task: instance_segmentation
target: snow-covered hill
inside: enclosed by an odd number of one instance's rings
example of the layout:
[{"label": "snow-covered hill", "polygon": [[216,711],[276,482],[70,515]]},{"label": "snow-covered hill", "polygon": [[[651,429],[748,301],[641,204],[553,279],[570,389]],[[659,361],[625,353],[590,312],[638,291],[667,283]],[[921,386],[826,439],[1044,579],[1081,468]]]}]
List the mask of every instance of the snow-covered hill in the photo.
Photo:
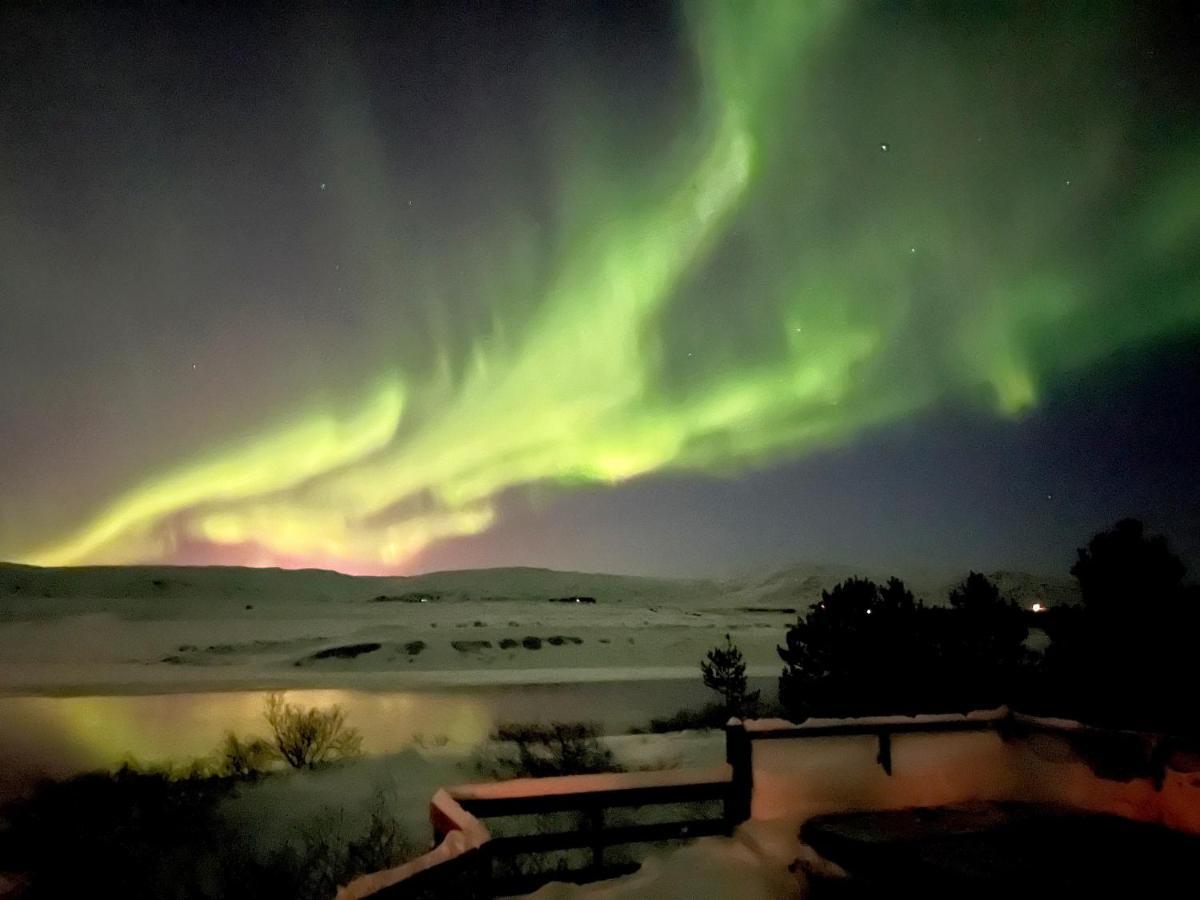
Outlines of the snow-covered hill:
[{"label": "snow-covered hill", "polygon": [[[41,600],[85,601],[63,611],[76,614],[91,600],[118,601],[209,602],[232,601],[292,604],[373,602],[380,598],[401,599],[423,595],[443,601],[544,601],[553,598],[588,597],[603,603],[659,605],[793,608],[801,611],[819,599],[821,593],[852,574],[883,581],[888,574],[841,566],[804,564],[764,573],[720,580],[663,578],[599,573],[567,572],[541,568],[521,567],[444,571],[411,576],[353,576],[326,570],[293,570],[235,567],[113,566],[51,568],[0,563],[0,609],[43,607],[46,613],[55,605],[37,603]],[[986,573],[1010,599],[1027,606],[1030,602],[1069,603],[1078,599],[1074,581],[1000,569]],[[906,581],[917,595],[934,604],[942,602],[959,577],[923,575]]]},{"label": "snow-covered hill", "polygon": [[[515,568],[439,572],[407,577],[356,577],[328,571],[233,568],[125,567],[37,568],[0,564],[0,692],[110,693],[277,687],[397,687],[426,684],[558,683],[576,681],[693,678],[706,651],[732,634],[755,676],[776,676],[780,666],[776,652],[788,626],[828,589],[854,571],[831,566],[794,566],[771,573],[720,580],[688,580]],[[1010,597],[1024,604],[1070,599],[1070,585],[1019,573],[990,573]],[[910,585],[929,603],[944,602],[952,579]]]}]

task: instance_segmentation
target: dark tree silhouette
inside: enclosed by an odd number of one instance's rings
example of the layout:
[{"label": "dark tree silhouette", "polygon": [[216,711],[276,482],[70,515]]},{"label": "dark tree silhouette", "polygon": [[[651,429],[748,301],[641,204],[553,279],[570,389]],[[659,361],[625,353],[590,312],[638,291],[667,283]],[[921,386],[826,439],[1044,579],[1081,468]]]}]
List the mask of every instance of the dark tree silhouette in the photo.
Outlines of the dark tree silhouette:
[{"label": "dark tree silhouette", "polygon": [[726,633],[724,645],[710,649],[700,664],[704,685],[722,695],[726,715],[739,717],[749,714],[757,704],[758,692],[749,693],[746,672],[746,665],[743,655],[730,636]]},{"label": "dark tree silhouette", "polygon": [[1095,534],[1086,548],[1079,548],[1071,573],[1078,581],[1083,602],[1089,610],[1104,615],[1128,615],[1136,605],[1161,607],[1178,600],[1187,567],[1171,552],[1166,538],[1161,535],[1146,536],[1143,524],[1136,519],[1128,518],[1117,522],[1112,530]]},{"label": "dark tree silhouette", "polygon": [[903,614],[915,612],[921,605],[916,599],[913,594],[899,578],[891,577],[885,586],[879,589],[878,598],[880,608],[886,612]]},{"label": "dark tree silhouette", "polygon": [[1029,655],[1024,645],[1028,632],[1025,615],[1016,604],[1003,598],[998,587],[981,573],[972,572],[950,592],[951,627],[943,631],[940,641],[946,664],[944,675],[947,679],[947,690],[955,696],[955,705],[965,709],[996,706],[1011,701]]},{"label": "dark tree silhouette", "polygon": [[850,578],[822,593],[822,599],[786,633],[786,646],[777,649],[785,667],[780,679],[780,700],[793,717],[867,715],[920,710],[928,699],[927,649],[919,626],[923,607],[899,579],[892,578],[883,589],[868,579]]},{"label": "dark tree silhouette", "polygon": [[926,608],[897,577],[881,587],[866,579],[851,578],[822,594],[822,600],[791,628],[779,653],[786,666],[780,680],[780,700],[792,716],[851,716],[959,711],[1004,704],[1024,679],[1029,656],[1024,647],[1027,631],[1022,610],[1002,597],[997,587],[982,575],[973,572],[951,592],[949,608]]},{"label": "dark tree silhouette", "polygon": [[1079,582],[1084,607],[1055,621],[1047,654],[1047,704],[1057,712],[1105,726],[1188,733],[1200,733],[1200,710],[1192,697],[1194,644],[1200,629],[1200,608],[1195,589],[1183,585],[1186,568],[1161,535],[1148,535],[1140,521],[1125,518],[1108,531],[1095,534],[1070,570]]},{"label": "dark tree silhouette", "polygon": [[1079,582],[1084,604],[1035,618],[1051,639],[1044,658],[1026,648],[1030,617],[985,576],[974,571],[950,591],[947,607],[926,607],[896,578],[881,587],[867,579],[851,578],[835,586],[788,630],[779,654],[785,666],[779,681],[780,701],[797,721],[812,716],[854,716],[958,711],[1009,704],[1028,711],[1073,717],[1102,726],[1200,736],[1200,705],[1194,701],[1194,644],[1200,632],[1200,588],[1184,583],[1186,569],[1162,536],[1148,535],[1140,522],[1128,519],[1093,537],[1071,570]]},{"label": "dark tree silhouette", "polygon": [[963,582],[952,589],[949,595],[949,604],[953,609],[986,612],[1003,605],[999,588],[983,574],[972,571]]}]

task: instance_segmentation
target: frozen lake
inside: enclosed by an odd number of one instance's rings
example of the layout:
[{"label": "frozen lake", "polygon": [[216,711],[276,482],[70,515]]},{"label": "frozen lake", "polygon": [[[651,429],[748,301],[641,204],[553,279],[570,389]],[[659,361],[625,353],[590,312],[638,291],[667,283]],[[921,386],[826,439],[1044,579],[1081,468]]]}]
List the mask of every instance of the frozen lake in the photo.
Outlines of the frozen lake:
[{"label": "frozen lake", "polygon": [[[143,763],[184,762],[213,752],[228,729],[240,735],[267,735],[263,714],[265,690],[137,695],[57,697],[35,696],[0,697],[0,798],[12,796],[41,775],[59,777],[92,769],[114,767],[131,758]],[[690,678],[388,691],[309,689],[287,691],[290,702],[320,706],[338,703],[346,710],[348,722],[362,732],[366,754],[391,753],[417,743],[471,745],[486,737],[498,721],[596,721],[609,733],[621,733],[687,707],[699,707],[717,697],[703,686],[698,675]],[[766,695],[774,695],[774,678],[751,679]]]}]

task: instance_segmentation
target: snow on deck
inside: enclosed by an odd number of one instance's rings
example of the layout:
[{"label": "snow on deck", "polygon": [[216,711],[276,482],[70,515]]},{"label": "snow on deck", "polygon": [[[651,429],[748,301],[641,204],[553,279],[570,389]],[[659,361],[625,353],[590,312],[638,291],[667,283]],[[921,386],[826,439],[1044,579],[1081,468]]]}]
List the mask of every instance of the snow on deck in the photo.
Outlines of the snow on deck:
[{"label": "snow on deck", "polygon": [[712,767],[636,772],[608,773],[511,779],[497,782],[458,785],[448,789],[449,795],[460,801],[484,800],[530,796],[566,796],[575,794],[730,782],[733,770],[727,763]]},{"label": "snow on deck", "polygon": [[1003,706],[992,709],[971,711],[967,713],[899,715],[840,718],[810,718],[801,723],[795,723],[781,718],[747,719],[742,722],[747,732],[757,732],[819,730],[842,727],[851,727],[864,730],[893,726],[930,725],[969,722],[987,723],[1000,721],[1010,716],[1008,707]]}]

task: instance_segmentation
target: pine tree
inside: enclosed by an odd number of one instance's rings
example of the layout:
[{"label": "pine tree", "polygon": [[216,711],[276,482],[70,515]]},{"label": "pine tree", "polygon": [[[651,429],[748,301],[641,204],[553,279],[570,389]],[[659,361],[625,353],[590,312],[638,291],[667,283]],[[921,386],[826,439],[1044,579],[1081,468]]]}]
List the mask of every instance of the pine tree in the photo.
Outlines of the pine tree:
[{"label": "pine tree", "polygon": [[746,665],[742,653],[727,633],[724,645],[711,648],[700,665],[704,684],[722,695],[728,716],[742,716],[749,712],[757,699],[757,692],[749,694],[747,690]]}]

